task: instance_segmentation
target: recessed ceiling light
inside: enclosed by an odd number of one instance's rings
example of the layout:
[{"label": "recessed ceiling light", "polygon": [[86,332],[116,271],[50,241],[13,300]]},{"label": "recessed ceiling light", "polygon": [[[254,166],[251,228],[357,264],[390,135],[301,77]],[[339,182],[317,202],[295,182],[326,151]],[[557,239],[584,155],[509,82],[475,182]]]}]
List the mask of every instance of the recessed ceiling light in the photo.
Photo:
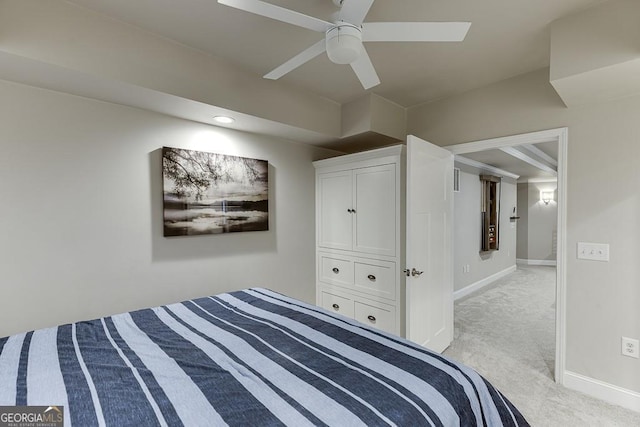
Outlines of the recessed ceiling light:
[{"label": "recessed ceiling light", "polygon": [[231,117],[225,116],[215,116],[213,119],[217,122],[219,123],[228,124],[232,123],[236,120]]}]

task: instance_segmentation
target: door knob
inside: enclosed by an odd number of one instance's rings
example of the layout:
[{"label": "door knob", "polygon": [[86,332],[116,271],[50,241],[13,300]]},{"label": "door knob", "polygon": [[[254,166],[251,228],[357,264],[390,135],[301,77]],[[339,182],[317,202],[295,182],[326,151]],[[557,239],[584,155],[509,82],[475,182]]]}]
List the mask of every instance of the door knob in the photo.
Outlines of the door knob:
[{"label": "door knob", "polygon": [[409,277],[410,276],[417,277],[423,274],[425,272],[423,271],[419,271],[414,268],[410,269],[412,270],[406,269],[402,271],[407,275],[405,276]]}]

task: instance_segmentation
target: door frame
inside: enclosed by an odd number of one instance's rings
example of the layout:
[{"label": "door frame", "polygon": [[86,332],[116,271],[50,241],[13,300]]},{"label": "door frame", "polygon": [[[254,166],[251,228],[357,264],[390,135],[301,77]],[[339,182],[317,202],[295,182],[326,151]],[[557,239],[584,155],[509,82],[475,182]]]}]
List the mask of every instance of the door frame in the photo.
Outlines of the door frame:
[{"label": "door frame", "polygon": [[557,128],[523,134],[487,139],[442,147],[448,149],[454,154],[464,154],[494,149],[547,142],[558,142],[558,159],[557,182],[558,197],[557,204],[557,259],[556,282],[556,317],[555,370],[554,375],[556,383],[563,384],[566,365],[566,281],[567,243],[567,181],[568,127]]}]

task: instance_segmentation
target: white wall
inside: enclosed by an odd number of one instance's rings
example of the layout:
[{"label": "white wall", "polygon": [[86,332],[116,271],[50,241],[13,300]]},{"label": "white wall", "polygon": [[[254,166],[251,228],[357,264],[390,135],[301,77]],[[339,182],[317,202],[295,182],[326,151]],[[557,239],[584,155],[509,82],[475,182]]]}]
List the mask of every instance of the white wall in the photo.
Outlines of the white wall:
[{"label": "white wall", "polygon": [[[557,245],[556,237],[557,229],[557,182],[544,182],[536,183],[518,183],[518,212],[521,217],[518,221],[517,252],[517,260],[532,264],[550,262],[555,262],[557,255],[556,251]],[[540,200],[540,191],[549,191],[554,192],[554,199],[547,204]]]},{"label": "white wall", "polygon": [[[311,92],[297,89],[281,81],[266,80],[242,67],[232,65],[214,56],[112,18],[90,9],[63,0],[30,1],[14,0],[1,0],[0,5],[0,53],[10,54],[0,58],[4,61],[13,56],[34,59],[23,73],[33,79],[46,63],[57,73],[52,77],[35,78],[36,85],[57,85],[61,76],[57,75],[61,70],[74,70],[70,75],[81,81],[77,85],[63,84],[64,90],[77,90],[85,84],[92,86],[87,92],[94,96],[101,93],[103,84],[109,87],[115,83],[116,92],[134,88],[138,97],[151,96],[150,93],[169,94],[183,99],[245,113],[254,116],[335,137],[340,136],[341,114],[340,104]],[[157,108],[167,108],[175,101],[165,97],[152,97],[164,105]],[[125,102],[140,102],[129,95],[114,95]],[[14,66],[10,61],[7,69]],[[84,81],[87,75],[90,83]]]},{"label": "white wall", "polygon": [[[640,360],[621,356],[621,336],[640,338],[640,238],[640,170],[638,166],[640,125],[640,96],[567,109],[549,83],[549,69],[542,69],[483,88],[409,110],[408,125],[410,133],[445,146],[454,144],[567,126],[569,130],[568,155],[567,222],[566,369],[572,372],[629,390],[640,392]],[[609,263],[577,260],[575,247],[579,241],[609,243],[611,258]]]},{"label": "white wall", "polygon": [[[140,110],[0,81],[0,272],[0,337],[21,331],[90,318],[252,286],[264,286],[310,302],[314,302],[314,170],[311,161],[330,156],[330,152],[301,144],[194,123]],[[270,231],[177,238],[163,238],[162,215],[161,146],[173,146],[269,160]]]},{"label": "white wall", "polygon": [[[486,253],[480,253],[481,226],[480,214],[481,200],[481,185],[478,173],[468,169],[464,165],[460,165],[460,192],[454,193],[454,291],[458,291],[514,266],[516,259],[516,225],[510,222],[509,217],[516,202],[516,185],[514,181],[508,178],[503,179],[501,185],[499,240],[499,250]],[[464,272],[465,265],[469,265],[469,272]]]},{"label": "white wall", "polygon": [[527,183],[519,183],[517,186],[517,215],[519,218],[517,221],[517,231],[516,254],[517,260],[528,259],[528,234],[529,230],[528,223],[528,210],[529,188]]}]

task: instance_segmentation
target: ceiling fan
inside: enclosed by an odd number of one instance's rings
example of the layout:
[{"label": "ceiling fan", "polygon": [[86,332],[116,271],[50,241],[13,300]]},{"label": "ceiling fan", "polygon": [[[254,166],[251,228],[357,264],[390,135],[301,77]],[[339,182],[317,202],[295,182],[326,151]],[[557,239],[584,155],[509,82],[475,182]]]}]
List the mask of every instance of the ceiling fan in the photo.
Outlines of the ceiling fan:
[{"label": "ceiling fan", "polygon": [[363,22],[374,0],[331,0],[342,9],[335,15],[334,22],[329,22],[259,0],[218,0],[218,3],[325,34],[325,39],[318,42],[265,75],[264,78],[276,80],[326,51],[330,60],[337,64],[350,64],[353,70],[364,88],[368,89],[379,84],[380,80],[362,43],[367,42],[430,42],[463,41],[472,23],[465,22]]}]

